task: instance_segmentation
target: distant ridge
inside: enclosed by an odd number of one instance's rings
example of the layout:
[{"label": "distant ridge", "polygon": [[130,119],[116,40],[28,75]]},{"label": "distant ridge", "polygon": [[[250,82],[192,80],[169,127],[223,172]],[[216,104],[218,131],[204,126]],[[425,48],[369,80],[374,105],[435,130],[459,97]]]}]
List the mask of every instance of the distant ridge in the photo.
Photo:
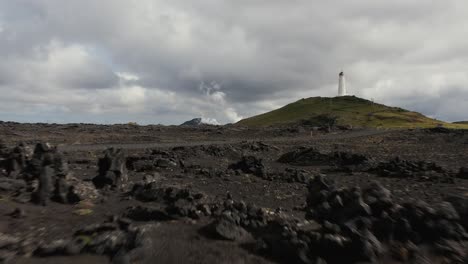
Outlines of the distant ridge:
[{"label": "distant ridge", "polygon": [[199,126],[214,125],[218,125],[217,121],[213,119],[195,118],[194,119],[187,121],[181,124],[180,126]]},{"label": "distant ridge", "polygon": [[316,126],[323,125],[323,122],[332,119],[337,121],[333,124],[357,127],[388,128],[423,128],[439,126],[454,128],[468,128],[468,126],[457,124],[452,124],[427,117],[417,112],[410,111],[400,108],[387,106],[364,99],[353,96],[331,97],[314,97],[303,99],[267,113],[262,114],[241,120],[236,124],[241,125],[255,127],[274,126],[291,125],[296,124]]},{"label": "distant ridge", "polygon": [[456,121],[458,122],[453,122],[453,124],[461,124],[468,125],[468,121]]},{"label": "distant ridge", "polygon": [[194,118],[194,119],[187,121],[181,124],[180,126],[199,126],[203,124],[202,122],[202,118]]}]

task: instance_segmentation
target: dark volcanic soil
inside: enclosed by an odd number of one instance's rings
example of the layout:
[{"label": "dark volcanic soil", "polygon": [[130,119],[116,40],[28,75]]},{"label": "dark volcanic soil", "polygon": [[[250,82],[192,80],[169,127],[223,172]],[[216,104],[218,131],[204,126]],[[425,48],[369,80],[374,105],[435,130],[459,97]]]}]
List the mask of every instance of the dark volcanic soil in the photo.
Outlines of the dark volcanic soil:
[{"label": "dark volcanic soil", "polygon": [[[178,127],[117,125],[113,126],[0,123],[0,190],[0,261],[18,263],[305,263],[468,263],[467,249],[468,207],[468,169],[461,169],[468,166],[468,132],[437,130],[350,130],[327,133],[300,128],[249,129],[235,126],[186,128]],[[47,141],[51,146],[35,145]],[[105,151],[111,145],[117,149]]]}]

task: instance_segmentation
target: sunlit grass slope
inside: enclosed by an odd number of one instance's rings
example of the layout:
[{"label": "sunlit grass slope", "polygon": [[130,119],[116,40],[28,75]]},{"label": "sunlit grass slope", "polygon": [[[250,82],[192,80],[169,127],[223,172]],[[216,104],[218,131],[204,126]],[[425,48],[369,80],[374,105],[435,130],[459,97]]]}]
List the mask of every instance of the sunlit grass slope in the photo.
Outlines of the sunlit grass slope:
[{"label": "sunlit grass slope", "polygon": [[337,125],[350,125],[355,127],[394,128],[423,128],[441,126],[452,128],[468,128],[468,125],[448,123],[430,118],[416,112],[412,112],[398,107],[390,107],[353,96],[344,96],[331,98],[321,97],[314,97],[300,100],[273,111],[241,120],[236,124],[247,126],[259,127],[266,126],[286,125],[293,123],[303,123],[322,115],[337,117]]}]

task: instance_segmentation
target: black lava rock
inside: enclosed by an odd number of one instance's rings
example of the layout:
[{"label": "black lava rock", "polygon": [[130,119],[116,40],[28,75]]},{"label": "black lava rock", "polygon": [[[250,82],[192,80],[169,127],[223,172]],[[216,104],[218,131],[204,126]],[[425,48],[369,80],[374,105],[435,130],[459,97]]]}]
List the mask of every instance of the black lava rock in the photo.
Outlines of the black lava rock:
[{"label": "black lava rock", "polygon": [[265,166],[262,161],[262,160],[257,158],[253,156],[245,156],[237,163],[229,165],[229,169],[235,170],[239,170],[245,173],[248,173],[253,174],[260,177],[266,177],[266,174],[267,175]]},{"label": "black lava rock", "polygon": [[123,150],[119,149],[110,148],[105,151],[105,156],[99,159],[98,163],[99,169],[99,175],[93,178],[93,182],[97,188],[102,188],[106,186],[117,187],[122,187],[128,180],[125,154]]}]

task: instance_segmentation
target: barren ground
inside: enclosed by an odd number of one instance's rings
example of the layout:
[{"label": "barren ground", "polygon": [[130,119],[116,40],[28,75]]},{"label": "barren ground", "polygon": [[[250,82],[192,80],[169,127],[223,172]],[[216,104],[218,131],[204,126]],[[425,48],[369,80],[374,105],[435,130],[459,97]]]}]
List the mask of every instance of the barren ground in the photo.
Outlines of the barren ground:
[{"label": "barren ground", "polygon": [[[239,127],[211,127],[189,128],[157,126],[134,126],[58,125],[2,123],[0,127],[0,137],[9,149],[22,142],[34,149],[35,143],[46,142],[58,147],[68,164],[69,174],[80,181],[90,183],[98,174],[98,159],[104,156],[103,151],[108,147],[122,148],[125,152],[128,180],[124,185],[96,190],[100,197],[93,199],[84,197],[79,203],[67,204],[51,201],[45,206],[35,204],[26,199],[18,199],[18,190],[5,188],[0,194],[0,233],[30,244],[20,249],[15,244],[6,248],[0,238],[0,252],[14,252],[11,263],[104,263],[113,261],[123,263],[251,263],[319,263],[310,252],[309,260],[286,253],[277,255],[268,248],[260,251],[258,244],[265,239],[263,231],[240,224],[249,234],[230,239],[220,236],[211,227],[220,217],[213,208],[212,214],[190,215],[166,213],[171,219],[156,218],[143,220],[129,217],[128,209],[136,206],[157,208],[163,212],[169,202],[160,200],[146,201],[131,192],[135,184],[142,184],[143,179],[151,179],[155,187],[170,188],[204,194],[205,203],[211,206],[217,204],[221,213],[226,200],[242,201],[256,208],[263,208],[273,218],[281,218],[297,223],[305,220],[307,208],[308,181],[321,175],[335,182],[336,188],[352,188],[357,186],[363,189],[375,180],[392,193],[392,202],[400,204],[414,200],[423,200],[431,206],[457,195],[468,199],[468,179],[456,176],[461,167],[468,167],[468,133],[460,132],[443,133],[425,130],[353,130],[328,133],[301,129],[250,129]],[[61,239],[68,240],[76,237],[76,231],[94,224],[102,224],[112,217],[126,219],[135,227],[146,226],[145,236],[150,240],[150,246],[140,253],[121,251],[126,257],[107,252],[97,253],[92,250],[63,254],[56,250],[46,254],[39,254],[36,248]],[[369,167],[375,167],[381,162],[389,162],[395,157],[412,162],[432,162],[444,169],[443,173],[435,173],[429,170],[399,177],[385,175],[372,170],[322,161],[305,164],[277,162],[282,155],[302,147],[310,148],[329,156],[336,152],[360,154],[368,159]],[[447,253],[439,253],[433,246],[441,241],[439,236],[437,242],[420,239],[411,242],[419,247],[418,258],[395,257],[390,248],[393,242],[381,241],[383,250],[377,258],[362,261],[381,263],[417,263],[453,263],[455,257]],[[230,167],[249,155],[258,158],[263,166],[261,173]],[[128,160],[150,160],[151,166],[136,168]],[[462,249],[467,237],[443,237],[444,241],[457,241]],[[300,171],[307,179],[295,179],[288,171]],[[323,220],[307,216],[309,223],[315,222],[318,227],[324,224]],[[325,256],[320,259],[329,263],[347,263]],[[156,158],[170,163],[162,165],[152,164]],[[16,210],[23,212],[20,217],[10,215]],[[194,206],[190,202],[179,207]],[[4,173],[3,178],[12,178]],[[20,196],[29,195],[23,191]],[[16,178],[21,179],[21,173]]]}]

